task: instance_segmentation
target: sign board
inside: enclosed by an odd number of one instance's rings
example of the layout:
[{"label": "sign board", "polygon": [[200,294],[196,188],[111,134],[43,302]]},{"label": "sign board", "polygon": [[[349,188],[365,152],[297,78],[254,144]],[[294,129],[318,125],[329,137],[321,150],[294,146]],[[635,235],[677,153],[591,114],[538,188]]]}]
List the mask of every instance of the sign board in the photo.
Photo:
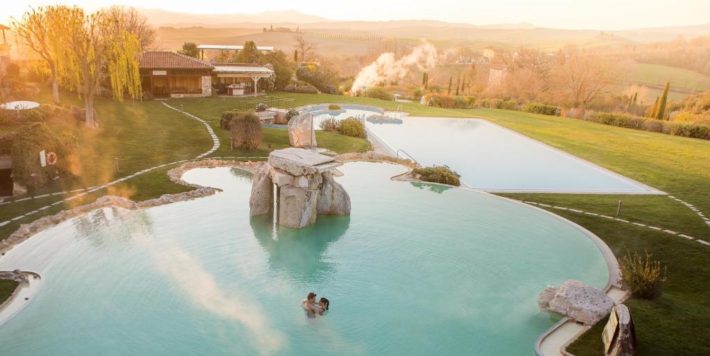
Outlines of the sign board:
[{"label": "sign board", "polygon": [[163,76],[167,75],[167,71],[165,70],[153,70],[152,73],[152,75],[157,76]]},{"label": "sign board", "polygon": [[46,156],[46,152],[45,150],[41,150],[39,153],[40,165],[42,167],[46,167],[47,163]]},{"label": "sign board", "polygon": [[608,353],[618,332],[618,320],[615,309],[612,309],[610,314],[609,319],[603,331],[602,335],[602,339],[604,346],[604,350],[605,354]]}]

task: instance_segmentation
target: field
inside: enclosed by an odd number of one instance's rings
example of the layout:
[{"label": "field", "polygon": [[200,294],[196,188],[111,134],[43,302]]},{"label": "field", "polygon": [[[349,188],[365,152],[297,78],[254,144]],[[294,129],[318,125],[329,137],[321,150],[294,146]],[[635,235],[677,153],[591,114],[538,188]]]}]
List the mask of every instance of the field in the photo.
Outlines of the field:
[{"label": "field", "polygon": [[[222,112],[233,109],[248,109],[263,101],[274,106],[287,108],[316,103],[357,103],[407,111],[413,115],[448,117],[482,117],[671,194],[693,204],[706,214],[710,212],[710,142],[601,125],[577,120],[490,109],[452,110],[433,108],[413,103],[388,102],[375,99],[325,95],[302,95],[277,93],[266,97],[241,99],[233,98],[215,98],[171,100],[170,104],[206,119],[215,129]],[[668,281],[662,297],[653,301],[632,300],[628,302],[636,324],[640,354],[657,355],[677,355],[710,354],[710,267],[707,263],[709,246],[654,230],[580,214],[552,210],[599,235],[620,258],[628,251],[650,252],[668,266]],[[107,153],[94,156],[113,163],[113,154],[118,156],[122,166],[117,175],[123,176],[157,163],[190,158],[210,148],[209,138],[200,124],[155,102],[121,104],[102,102],[100,108],[103,127],[100,132],[83,138],[95,151]],[[623,201],[622,218],[684,233],[699,239],[710,241],[710,228],[688,208],[664,196],[565,195],[555,194],[510,194],[512,198],[564,206],[598,213],[614,215],[619,200]],[[168,181],[164,174],[169,166],[116,186],[110,193],[141,199],[186,189]],[[223,144],[216,156],[264,155],[271,149],[285,146],[288,142],[283,131],[264,130],[264,146],[257,152],[229,151],[226,132],[216,129]],[[366,150],[368,142],[320,133],[319,142],[338,152]],[[53,197],[13,204],[0,210],[0,221],[54,201]],[[575,353],[582,355],[596,355],[601,344],[598,327],[573,346]],[[0,238],[5,237],[21,224],[30,221],[40,214],[0,228]],[[105,192],[98,192],[81,200],[86,202]],[[109,179],[117,174],[112,173],[101,179]]]},{"label": "field", "polygon": [[690,70],[657,64],[635,63],[630,67],[624,80],[628,82],[647,85],[652,87],[661,88],[669,81],[671,85],[671,89],[676,89],[689,92],[710,90],[710,76]]}]

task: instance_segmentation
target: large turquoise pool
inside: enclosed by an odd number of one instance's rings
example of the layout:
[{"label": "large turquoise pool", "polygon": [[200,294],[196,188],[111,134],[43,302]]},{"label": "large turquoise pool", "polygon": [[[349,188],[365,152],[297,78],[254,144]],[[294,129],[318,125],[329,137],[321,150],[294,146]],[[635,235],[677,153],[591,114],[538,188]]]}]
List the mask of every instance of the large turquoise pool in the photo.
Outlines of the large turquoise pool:
[{"label": "large turquoise pool", "polygon": [[[536,307],[537,294],[546,286],[574,278],[602,288],[607,282],[607,267],[599,250],[582,229],[540,210],[472,190],[390,181],[389,177],[404,171],[400,166],[371,163],[350,163],[341,168],[345,176],[338,178],[352,196],[352,216],[320,219],[314,227],[297,231],[273,227],[267,218],[250,219],[248,212],[250,177],[242,171],[223,168],[190,170],[183,178],[190,182],[223,188],[224,192],[215,196],[138,211],[105,208],[39,233],[0,258],[0,269],[27,269],[43,274],[41,288],[22,310],[0,327],[0,346],[6,355],[249,355],[253,354],[316,355],[370,354],[375,355],[533,355],[534,340],[557,320]],[[298,304],[309,290],[331,299],[331,311],[327,316],[308,320]]]}]

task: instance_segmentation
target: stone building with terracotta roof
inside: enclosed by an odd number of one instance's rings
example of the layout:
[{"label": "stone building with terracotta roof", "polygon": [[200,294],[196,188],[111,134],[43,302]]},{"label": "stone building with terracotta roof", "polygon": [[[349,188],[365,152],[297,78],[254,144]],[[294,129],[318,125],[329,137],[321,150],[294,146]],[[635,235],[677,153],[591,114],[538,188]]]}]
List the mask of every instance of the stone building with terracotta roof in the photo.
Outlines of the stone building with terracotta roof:
[{"label": "stone building with terracotta roof", "polygon": [[152,51],[141,54],[139,67],[144,97],[150,98],[204,97],[214,95],[227,95],[231,96],[258,95],[264,91],[268,84],[265,80],[274,76],[274,71],[269,67],[256,64],[217,64],[213,65],[203,60],[172,52],[162,51]]},{"label": "stone building with terracotta roof", "polygon": [[212,71],[214,67],[207,62],[181,54],[165,51],[153,51],[143,53],[140,59],[139,69],[144,96],[150,98],[206,97],[212,95]]}]

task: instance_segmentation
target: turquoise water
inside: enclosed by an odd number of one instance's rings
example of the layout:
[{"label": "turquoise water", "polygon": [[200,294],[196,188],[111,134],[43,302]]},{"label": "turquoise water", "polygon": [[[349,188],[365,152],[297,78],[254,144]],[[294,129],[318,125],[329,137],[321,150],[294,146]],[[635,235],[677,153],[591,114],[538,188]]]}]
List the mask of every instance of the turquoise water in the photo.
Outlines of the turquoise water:
[{"label": "turquoise water", "polygon": [[[582,231],[567,222],[539,210],[479,192],[439,186],[390,181],[388,177],[402,172],[402,167],[372,163],[352,163],[340,168],[346,174],[338,179],[352,196],[352,216],[320,218],[315,226],[302,230],[274,229],[266,218],[250,219],[248,213],[249,179],[243,172],[224,168],[191,170],[184,177],[186,181],[223,188],[224,192],[211,197],[138,211],[105,208],[40,233],[0,258],[0,269],[29,269],[43,274],[43,286],[26,308],[0,328],[2,351],[9,355],[248,355],[255,354],[318,355],[364,354],[381,355],[430,355],[435,354],[532,355],[535,338],[553,324],[556,318],[538,310],[536,299],[542,288],[574,277],[600,288],[606,284],[607,269],[599,250]],[[298,304],[312,290],[331,299],[331,310],[327,316],[308,320]]]},{"label": "turquoise water", "polygon": [[[447,165],[460,174],[463,182],[474,188],[494,192],[516,191],[525,192],[594,193],[646,194],[658,191],[531,139],[481,119],[458,119],[405,117],[400,118],[402,124],[378,124],[367,122],[367,129],[394,152],[402,149],[422,165]],[[338,120],[348,117],[369,117],[374,113],[362,110],[349,110],[334,116]],[[317,119],[321,120],[332,116],[322,115]]]}]

